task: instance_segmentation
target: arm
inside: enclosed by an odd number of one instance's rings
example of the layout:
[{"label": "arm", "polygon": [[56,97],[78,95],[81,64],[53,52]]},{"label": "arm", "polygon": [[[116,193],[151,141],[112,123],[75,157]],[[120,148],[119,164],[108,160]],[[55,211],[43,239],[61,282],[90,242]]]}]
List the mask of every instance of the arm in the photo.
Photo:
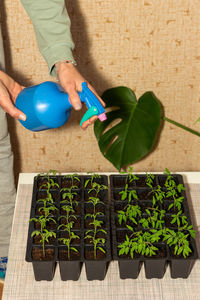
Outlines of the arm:
[{"label": "arm", "polygon": [[[80,110],[82,106],[77,91],[81,91],[81,82],[86,81],[83,77],[72,63],[66,63],[61,61],[70,61],[75,62],[71,51],[74,49],[74,44],[71,37],[70,26],[70,20],[66,9],[64,0],[20,0],[30,17],[33,23],[38,45],[41,53],[47,62],[50,74],[53,76],[57,76],[61,84],[68,94],[72,105],[75,110]],[[86,129],[88,125],[92,124],[98,117],[95,116],[83,123],[82,128]],[[92,86],[88,82],[88,87],[93,91],[103,105],[105,105]]]},{"label": "arm", "polygon": [[39,49],[41,53],[46,61],[48,65],[49,71],[52,76],[56,76],[56,71],[54,67],[55,63],[65,60],[69,60],[74,62],[72,51],[74,48],[74,44],[72,40],[70,29],[70,20],[66,9],[64,0],[20,0],[26,10],[33,23],[34,28]]}]

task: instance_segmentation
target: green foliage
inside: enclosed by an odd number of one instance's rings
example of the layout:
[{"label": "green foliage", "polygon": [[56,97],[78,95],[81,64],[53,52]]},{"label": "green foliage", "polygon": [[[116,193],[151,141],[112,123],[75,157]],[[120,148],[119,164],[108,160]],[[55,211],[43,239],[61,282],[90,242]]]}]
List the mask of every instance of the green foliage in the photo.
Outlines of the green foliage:
[{"label": "green foliage", "polygon": [[100,180],[101,176],[102,175],[92,173],[91,176],[91,178],[87,179],[85,182],[84,187],[86,188],[87,187],[89,183],[91,183],[91,187],[92,186],[95,180],[95,179],[99,178]]},{"label": "green foliage", "polygon": [[61,203],[68,203],[72,208],[74,203],[74,205],[78,205],[78,202],[76,201],[74,201],[75,196],[78,195],[76,192],[72,192],[72,189],[70,188],[64,188],[60,190],[62,191],[60,192],[64,191],[63,196],[62,194],[63,200],[59,202]]},{"label": "green foliage", "polygon": [[139,223],[141,223],[142,227],[145,228],[150,228],[150,227],[158,229],[159,228],[163,228],[164,222],[165,210],[159,210],[157,206],[156,208],[149,208],[145,210],[147,217],[143,218],[140,219]]},{"label": "green foliage", "polygon": [[95,196],[96,198],[101,190],[106,190],[109,188],[105,185],[96,183],[97,182],[93,182],[92,185],[91,189],[88,190],[88,193],[91,193],[93,191],[95,192]]},{"label": "green foliage", "polygon": [[128,203],[129,203],[133,200],[136,199],[134,200],[138,200],[138,198],[136,190],[133,189],[129,190],[128,188],[128,184],[126,184],[124,190],[120,191],[119,193],[121,196],[121,200],[123,200],[123,201],[128,199]]},{"label": "green foliage", "polygon": [[158,249],[154,244],[159,241],[162,234],[162,230],[150,230],[149,232],[135,231],[134,230],[131,226],[127,226],[128,229],[132,231],[130,238],[127,234],[126,236],[126,240],[117,247],[121,250],[119,250],[119,256],[126,254],[125,255],[131,254],[130,255],[133,260],[134,256],[134,253],[140,254],[142,255],[151,256],[158,254],[156,253]]},{"label": "green foliage", "polygon": [[74,239],[80,239],[80,237],[73,232],[72,231],[68,231],[69,235],[69,237],[67,238],[59,238],[58,241],[60,241],[65,245],[67,246],[67,256],[69,261],[71,257],[70,256],[70,250],[71,250],[78,253],[78,251],[75,247],[71,246],[71,241]]},{"label": "green foliage", "polygon": [[149,186],[153,191],[154,187],[153,189],[153,184],[155,177],[154,175],[149,173],[150,174],[146,173],[146,182],[147,186]]},{"label": "green foliage", "polygon": [[[188,237],[190,233],[193,238],[194,236],[194,232],[191,225],[188,229],[185,228],[184,230],[180,228],[179,229],[178,231],[175,231],[168,228],[165,228],[163,231],[163,241],[166,241],[169,246],[172,247],[174,255],[183,255],[184,258],[188,257],[189,255],[192,251],[189,244],[189,240]],[[187,234],[183,231],[187,230],[188,230],[189,233]]]},{"label": "green foliage", "polygon": [[130,183],[134,181],[134,180],[138,180],[139,178],[135,175],[133,173],[133,167],[129,167],[128,170],[128,172],[120,172],[120,174],[127,174],[126,183]]},{"label": "green foliage", "polygon": [[[107,90],[102,96],[107,108],[112,108],[114,109],[106,113],[107,116],[107,120],[103,122],[97,120],[94,125],[94,130],[96,138],[97,138],[100,150],[106,159],[108,159],[118,170],[139,160],[149,153],[153,146],[160,127],[161,117],[161,107],[156,97],[152,92],[148,92],[141,96],[137,102],[135,95],[132,90],[126,87],[118,87]],[[120,119],[119,123],[111,128],[108,127],[112,122]]]},{"label": "green foliage", "polygon": [[136,218],[141,216],[141,210],[139,206],[137,205],[132,205],[128,204],[125,211],[121,210],[117,212],[119,213],[117,215],[119,224],[120,224],[121,226],[122,222],[128,223],[126,222],[129,221],[135,223],[137,226],[137,222]]},{"label": "green foliage", "polygon": [[63,178],[70,179],[71,179],[72,185],[71,189],[72,188],[75,189],[79,188],[75,185],[74,181],[75,183],[75,180],[79,182],[80,182],[80,177],[79,179],[78,174],[74,173],[75,174],[68,174],[63,176]]}]

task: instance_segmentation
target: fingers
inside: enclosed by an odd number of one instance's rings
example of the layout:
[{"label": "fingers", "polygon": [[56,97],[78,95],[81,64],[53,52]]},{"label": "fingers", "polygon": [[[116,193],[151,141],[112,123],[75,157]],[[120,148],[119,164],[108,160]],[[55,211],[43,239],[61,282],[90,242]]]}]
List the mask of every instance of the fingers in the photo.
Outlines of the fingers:
[{"label": "fingers", "polygon": [[26,115],[21,111],[14,106],[10,98],[10,96],[6,88],[3,84],[4,83],[0,82],[0,105],[3,109],[6,112],[13,117],[13,118],[18,119],[25,121],[26,119]]},{"label": "fingers", "polygon": [[4,109],[5,113],[6,112],[12,117],[16,119],[21,119],[19,120],[25,121],[26,119],[26,115],[21,111],[14,106],[11,101],[9,97],[4,97],[4,98],[3,102],[0,96],[1,107]]},{"label": "fingers", "polygon": [[67,92],[69,97],[70,103],[71,101],[72,106],[75,110],[79,110],[83,107],[82,106],[78,93],[76,89],[75,83],[71,83],[69,84],[65,86],[65,85],[63,86]]},{"label": "fingers", "polygon": [[93,124],[98,118],[97,116],[94,116],[92,117],[83,123],[81,127],[83,130],[86,130],[88,126]]}]

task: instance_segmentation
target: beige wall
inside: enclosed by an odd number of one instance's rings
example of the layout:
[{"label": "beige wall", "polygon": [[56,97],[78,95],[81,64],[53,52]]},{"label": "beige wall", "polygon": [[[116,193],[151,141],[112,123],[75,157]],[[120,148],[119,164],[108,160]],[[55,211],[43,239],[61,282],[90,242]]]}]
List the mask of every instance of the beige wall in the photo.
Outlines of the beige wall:
[{"label": "beige wall", "polygon": [[[76,47],[75,53],[80,71],[93,85],[100,94],[106,89],[116,86],[124,85],[133,89],[138,97],[147,90],[152,90],[162,102],[167,116],[200,131],[200,124],[193,124],[200,115],[200,59],[200,1],[196,0],[101,0],[68,0],[67,5],[72,23],[72,32]],[[60,129],[37,133],[28,132],[20,124],[10,120],[13,147],[15,154],[15,163],[16,171],[31,172],[45,171],[51,168],[61,171],[115,171],[114,167],[101,155],[91,127],[85,132],[81,131],[79,124],[83,112],[79,113],[73,113],[68,123]],[[0,6],[3,17],[3,29],[8,73],[22,84],[34,84],[51,79],[47,73],[47,66],[38,50],[31,22],[25,12],[19,0],[2,0]],[[136,171],[147,171],[164,170],[166,166],[173,171],[200,170],[200,139],[178,128],[166,123],[163,130],[158,146],[154,152],[142,161],[136,163],[134,167]]]}]

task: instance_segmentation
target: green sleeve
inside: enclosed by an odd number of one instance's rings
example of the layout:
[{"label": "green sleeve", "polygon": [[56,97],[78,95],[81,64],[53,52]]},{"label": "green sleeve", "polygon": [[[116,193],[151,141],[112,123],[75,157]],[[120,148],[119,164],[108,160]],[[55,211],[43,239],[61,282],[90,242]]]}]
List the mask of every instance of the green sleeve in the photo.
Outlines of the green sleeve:
[{"label": "green sleeve", "polygon": [[74,61],[72,51],[74,48],[74,44],[72,40],[70,29],[70,20],[66,9],[64,0],[21,0],[24,7],[32,21],[34,28],[39,49],[41,53],[46,61],[48,65],[49,71],[52,76],[56,76],[56,72],[54,67],[55,63],[64,60],[70,60]]}]

